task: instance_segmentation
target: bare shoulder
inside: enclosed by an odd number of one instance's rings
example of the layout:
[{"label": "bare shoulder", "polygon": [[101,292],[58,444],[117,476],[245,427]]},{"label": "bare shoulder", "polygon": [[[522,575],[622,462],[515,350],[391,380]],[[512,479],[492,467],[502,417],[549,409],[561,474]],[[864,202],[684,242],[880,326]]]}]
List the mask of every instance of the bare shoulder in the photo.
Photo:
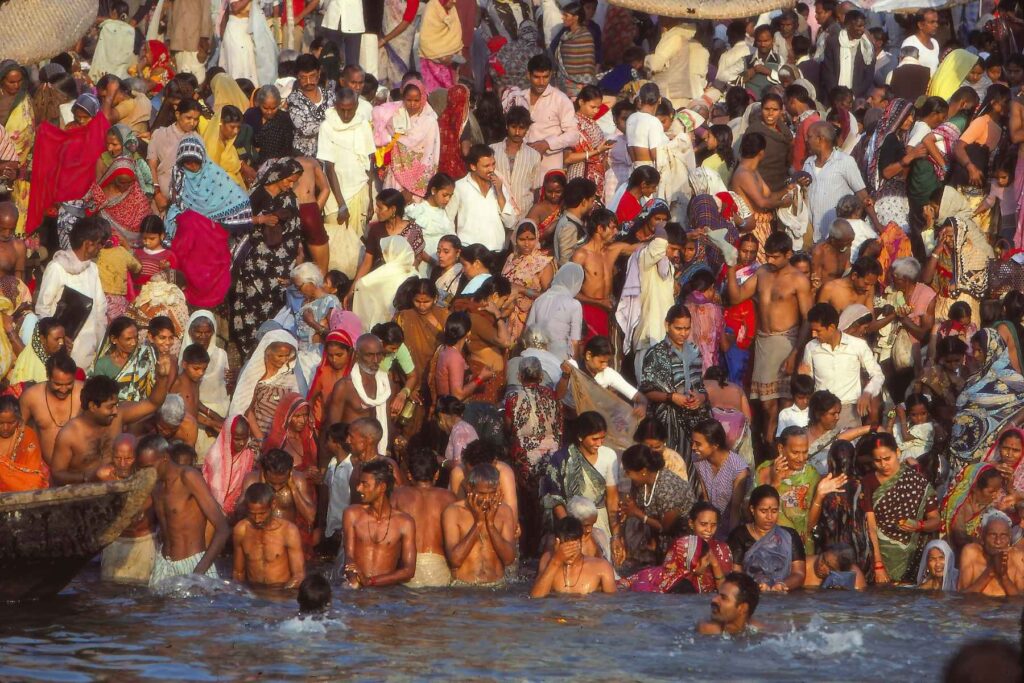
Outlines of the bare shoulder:
[{"label": "bare shoulder", "polygon": [[457,500],[455,493],[448,489],[444,489],[437,487],[435,487],[429,491],[431,496],[438,504],[442,504],[446,507]]},{"label": "bare shoulder", "polygon": [[205,492],[209,493],[209,488],[200,471],[192,467],[185,467],[182,475],[182,479],[193,491],[200,492]]},{"label": "bare shoulder", "polygon": [[459,517],[468,512],[465,501],[461,500],[456,500],[445,508],[442,514],[445,517],[458,519]]},{"label": "bare shoulder", "polygon": [[313,171],[316,163],[312,158],[305,156],[301,156],[296,158],[302,166],[305,171]]},{"label": "bare shoulder", "polygon": [[[983,548],[979,544],[975,543],[968,543],[961,551],[961,566],[963,563],[970,562],[985,561]],[[1011,551],[1024,552],[1012,547]]]},{"label": "bare shoulder", "polygon": [[697,633],[705,635],[719,635],[723,632],[721,626],[715,622],[704,621],[698,622],[697,629]]},{"label": "bare shoulder", "polygon": [[251,526],[248,520],[244,518],[233,526],[232,535],[234,540],[239,541],[243,540]]},{"label": "bare shoulder", "polygon": [[393,513],[393,520],[398,526],[399,529],[408,530],[414,529],[415,525],[414,519],[411,515],[399,510],[395,510]]},{"label": "bare shoulder", "polygon": [[259,479],[259,472],[255,470],[252,470],[244,476],[241,489],[243,494],[248,487],[254,483],[258,483]]}]

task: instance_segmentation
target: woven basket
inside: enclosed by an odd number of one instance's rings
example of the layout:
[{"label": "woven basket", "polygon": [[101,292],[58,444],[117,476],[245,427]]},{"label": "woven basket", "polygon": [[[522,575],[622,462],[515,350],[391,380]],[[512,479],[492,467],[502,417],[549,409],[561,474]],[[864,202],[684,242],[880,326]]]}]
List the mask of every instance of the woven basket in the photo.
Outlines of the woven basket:
[{"label": "woven basket", "polygon": [[650,14],[678,18],[719,20],[755,16],[777,9],[794,8],[796,0],[609,0],[613,5]]},{"label": "woven basket", "polygon": [[96,19],[98,10],[98,0],[0,0],[0,59],[13,59],[22,64],[32,64],[54,56],[72,47]]}]

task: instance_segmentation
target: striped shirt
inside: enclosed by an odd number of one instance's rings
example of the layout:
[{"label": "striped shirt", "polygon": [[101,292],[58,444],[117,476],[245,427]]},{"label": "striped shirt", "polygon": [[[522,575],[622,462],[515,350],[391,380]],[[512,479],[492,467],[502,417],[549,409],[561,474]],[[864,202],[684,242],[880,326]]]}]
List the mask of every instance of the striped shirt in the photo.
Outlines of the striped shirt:
[{"label": "striped shirt", "polygon": [[816,165],[817,155],[808,156],[802,168],[812,177],[812,182],[807,189],[807,198],[814,230],[814,242],[818,243],[827,237],[829,229],[836,217],[836,208],[840,199],[847,195],[855,194],[865,189],[865,183],[855,160],[850,155],[834,148],[822,167]]},{"label": "striped shirt", "polygon": [[573,98],[577,95],[582,86],[594,82],[596,71],[595,48],[593,36],[585,26],[580,26],[575,30],[564,35],[557,51],[558,59],[564,73],[566,94]]},{"label": "striped shirt", "polygon": [[506,141],[502,140],[490,146],[495,153],[496,172],[506,185],[514,206],[514,217],[510,224],[506,224],[506,228],[512,228],[522,219],[534,204],[533,195],[541,162],[541,154],[523,142],[515,156],[509,156],[506,149]]}]

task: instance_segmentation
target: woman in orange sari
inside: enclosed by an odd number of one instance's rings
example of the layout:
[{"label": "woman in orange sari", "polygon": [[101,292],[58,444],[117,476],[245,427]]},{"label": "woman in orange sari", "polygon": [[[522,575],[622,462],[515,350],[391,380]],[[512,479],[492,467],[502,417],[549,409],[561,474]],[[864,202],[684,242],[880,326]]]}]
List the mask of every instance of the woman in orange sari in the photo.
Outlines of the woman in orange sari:
[{"label": "woman in orange sari", "polygon": [[0,401],[0,493],[37,490],[49,487],[49,470],[42,457],[42,453],[37,434],[32,428],[23,423],[18,400],[10,396],[1,396]]},{"label": "woman in orange sari", "polygon": [[306,474],[315,482],[318,478],[318,454],[316,441],[311,424],[309,403],[300,395],[290,391],[281,398],[274,416],[271,428],[264,443],[263,449],[264,453],[272,449],[280,449],[292,454],[295,469]]},{"label": "woman in orange sari", "polygon": [[437,288],[433,280],[426,278],[408,281],[408,285],[402,287],[396,297],[396,309],[395,321],[403,331],[406,346],[412,358],[414,366],[419,370],[422,380],[421,384],[411,397],[416,404],[416,410],[404,431],[408,434],[414,434],[418,432],[424,418],[430,394],[429,387],[431,379],[428,369],[435,352],[441,346],[444,327],[450,311],[436,304]]},{"label": "woman in orange sari", "polygon": [[513,235],[514,251],[509,255],[501,274],[511,282],[516,303],[509,317],[509,331],[512,339],[518,340],[526,324],[526,320],[534,300],[550,286],[554,273],[554,262],[550,256],[540,251],[537,228],[531,221],[523,220]]}]

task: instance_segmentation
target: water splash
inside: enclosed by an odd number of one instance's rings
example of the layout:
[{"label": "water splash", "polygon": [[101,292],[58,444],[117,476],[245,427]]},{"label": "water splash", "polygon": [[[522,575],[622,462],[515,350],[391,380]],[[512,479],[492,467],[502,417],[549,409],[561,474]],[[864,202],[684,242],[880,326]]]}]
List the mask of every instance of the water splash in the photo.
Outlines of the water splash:
[{"label": "water splash", "polygon": [[834,655],[861,651],[864,643],[864,636],[861,630],[848,628],[841,631],[834,631],[828,622],[818,615],[814,615],[804,628],[791,625],[790,630],[782,633],[766,633],[764,638],[751,642],[745,650],[754,654],[767,650],[766,654],[792,656],[796,653],[802,657],[816,658],[822,655]]},{"label": "water splash", "polygon": [[164,579],[151,588],[152,593],[160,597],[169,598],[182,598],[186,599],[200,597],[233,596],[249,599],[256,597],[245,587],[227,580],[196,574],[189,574]]},{"label": "water splash", "polygon": [[347,630],[348,627],[341,621],[335,618],[318,616],[314,617],[310,617],[296,616],[279,624],[276,628],[279,631],[286,634],[314,634],[325,635],[330,630]]}]

